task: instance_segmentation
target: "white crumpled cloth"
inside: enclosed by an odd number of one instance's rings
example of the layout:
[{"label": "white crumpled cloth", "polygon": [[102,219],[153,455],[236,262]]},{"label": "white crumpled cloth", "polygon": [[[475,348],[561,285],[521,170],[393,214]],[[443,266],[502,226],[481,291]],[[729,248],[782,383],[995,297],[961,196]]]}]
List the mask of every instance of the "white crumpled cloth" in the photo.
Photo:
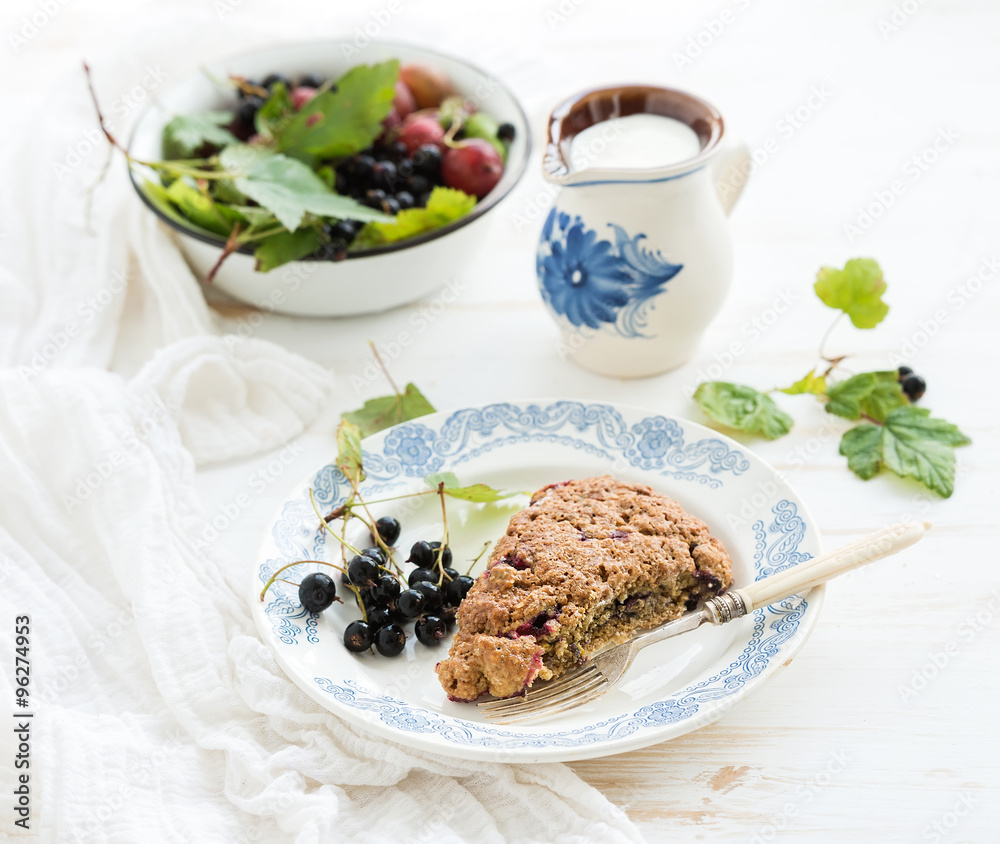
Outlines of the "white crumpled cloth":
[{"label": "white crumpled cloth", "polygon": [[[58,86],[3,153],[10,189],[0,194],[0,620],[4,667],[0,711],[13,711],[12,635],[15,616],[31,617],[32,835],[45,842],[133,842],[520,841],[638,841],[639,835],[623,813],[561,764],[508,765],[459,761],[389,743],[341,721],[312,701],[284,676],[255,632],[245,594],[246,566],[198,540],[208,528],[196,492],[196,466],[213,460],[249,457],[294,437],[312,422],[332,396],[332,376],[321,367],[262,340],[226,341],[167,233],[139,208],[123,182],[119,160],[95,198],[94,235],[84,225],[82,194],[103,154],[66,175],[51,167],[94,124],[71,50]],[[220,21],[175,4],[173,21],[136,23],[129,44],[150,37],[143,60],[168,69],[174,47],[166,37],[182,18],[189,52],[218,50]],[[15,736],[0,729],[1,829],[17,835],[10,813]],[[130,66],[105,50],[97,77],[104,98],[114,102],[116,81],[130,80]],[[227,49],[274,36],[236,24],[226,29]]]}]

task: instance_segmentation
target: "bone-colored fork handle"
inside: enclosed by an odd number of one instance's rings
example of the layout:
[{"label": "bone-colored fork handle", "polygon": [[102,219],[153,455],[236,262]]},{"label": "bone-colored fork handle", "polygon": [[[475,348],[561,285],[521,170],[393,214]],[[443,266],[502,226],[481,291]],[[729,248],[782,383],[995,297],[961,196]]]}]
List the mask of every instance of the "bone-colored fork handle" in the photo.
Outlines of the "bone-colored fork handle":
[{"label": "bone-colored fork handle", "polygon": [[884,528],[843,547],[741,588],[733,590],[705,604],[713,623],[722,623],[817,586],[851,570],[899,552],[919,541],[931,526],[929,522],[902,522]]}]

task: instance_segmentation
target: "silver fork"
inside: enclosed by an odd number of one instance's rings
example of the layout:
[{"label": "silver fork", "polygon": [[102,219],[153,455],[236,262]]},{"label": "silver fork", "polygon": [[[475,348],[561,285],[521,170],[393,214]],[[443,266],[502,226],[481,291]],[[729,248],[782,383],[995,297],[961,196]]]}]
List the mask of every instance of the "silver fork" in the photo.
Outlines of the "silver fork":
[{"label": "silver fork", "polygon": [[488,719],[504,723],[512,723],[540,720],[593,701],[605,693],[622,679],[638,653],[644,648],[707,623],[718,625],[746,615],[757,609],[812,588],[850,570],[894,554],[917,542],[930,527],[929,522],[901,522],[882,529],[844,547],[743,587],[707,600],[701,609],[641,633],[626,643],[608,646],[591,655],[585,665],[557,679],[529,691],[520,697],[486,701],[477,705]]}]

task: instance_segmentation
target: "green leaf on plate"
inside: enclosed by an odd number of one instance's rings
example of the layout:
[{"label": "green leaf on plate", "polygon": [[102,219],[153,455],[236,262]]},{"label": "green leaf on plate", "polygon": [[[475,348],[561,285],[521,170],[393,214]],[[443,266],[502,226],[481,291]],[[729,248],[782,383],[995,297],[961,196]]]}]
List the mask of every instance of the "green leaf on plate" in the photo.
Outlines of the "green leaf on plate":
[{"label": "green leaf on plate", "polygon": [[356,485],[362,482],[365,476],[363,468],[361,443],[362,435],[361,429],[357,425],[342,419],[337,431],[337,444],[338,448],[337,465],[347,478],[352,479]]},{"label": "green leaf on plate", "polygon": [[238,139],[224,127],[232,121],[234,113],[227,111],[213,111],[177,116],[171,119],[165,126],[162,133],[162,148],[164,160],[172,160],[193,158],[205,144],[222,147],[238,143]]},{"label": "green leaf on plate", "polygon": [[885,421],[887,415],[893,410],[907,405],[908,401],[899,384],[897,372],[893,370],[862,373],[832,385],[827,390],[828,401],[825,406],[828,412],[849,419],[859,419],[864,413],[879,422]]},{"label": "green leaf on plate", "polygon": [[815,369],[801,379],[790,386],[780,390],[780,392],[790,395],[808,394],[819,395],[823,395],[826,391],[826,380],[824,375],[815,375]]},{"label": "green leaf on plate", "polygon": [[323,240],[315,229],[307,227],[293,232],[279,232],[258,241],[254,254],[256,261],[255,269],[259,272],[267,272],[288,262],[298,260],[312,253],[323,244]]},{"label": "green leaf on plate", "polygon": [[814,288],[820,299],[829,307],[840,310],[848,315],[855,327],[869,329],[879,324],[888,312],[889,306],[880,299],[886,288],[881,268],[875,260],[867,257],[848,260],[843,269],[824,267],[818,272]]},{"label": "green leaf on plate", "polygon": [[880,467],[882,443],[882,427],[869,423],[864,423],[845,432],[840,443],[839,452],[848,459],[848,467],[859,477],[865,481],[877,475]]},{"label": "green leaf on plate", "polygon": [[240,214],[228,206],[216,203],[211,197],[191,185],[185,179],[176,179],[166,190],[166,196],[180,211],[183,216],[198,227],[224,237],[229,235],[235,222],[240,221]]},{"label": "green leaf on plate", "polygon": [[351,245],[351,249],[368,248],[398,241],[439,228],[460,218],[471,211],[476,203],[476,198],[456,189],[438,186],[433,189],[428,200],[426,207],[401,210],[391,222],[372,222],[365,225]]},{"label": "green leaf on plate", "polygon": [[450,497],[477,503],[485,503],[494,502],[524,494],[518,491],[510,492],[500,491],[481,483],[465,486],[460,485],[458,479],[452,472],[428,474],[424,479],[430,488],[437,490],[440,484],[444,484],[443,492]]},{"label": "green leaf on plate", "polygon": [[392,221],[392,217],[360,204],[352,198],[334,194],[312,169],[298,160],[278,154],[263,157],[252,164],[245,176],[238,176],[234,181],[236,188],[272,212],[288,231],[295,231],[301,224],[306,212],[341,219],[345,218],[362,221]]},{"label": "green leaf on plate", "polygon": [[435,412],[435,409],[414,384],[408,383],[402,393],[368,400],[361,409],[345,413],[342,418],[358,426],[365,437],[397,424]]},{"label": "green leaf on plate", "polygon": [[717,422],[748,433],[758,433],[769,439],[776,439],[788,433],[793,425],[793,419],[776,405],[770,397],[750,387],[726,382],[713,381],[700,384],[694,395],[694,399],[708,416]]},{"label": "green leaf on plate", "polygon": [[392,109],[399,66],[397,59],[374,65],[357,65],[337,81],[336,89],[319,94],[292,117],[276,136],[279,149],[295,156],[339,157],[354,154],[368,147],[383,131],[382,122]]}]

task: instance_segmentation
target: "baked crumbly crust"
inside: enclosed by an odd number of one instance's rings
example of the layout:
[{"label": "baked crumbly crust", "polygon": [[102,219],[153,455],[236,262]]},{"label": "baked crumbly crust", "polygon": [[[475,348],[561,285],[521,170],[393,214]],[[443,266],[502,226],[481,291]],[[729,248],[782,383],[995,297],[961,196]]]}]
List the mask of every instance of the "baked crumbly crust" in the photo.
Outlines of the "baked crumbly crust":
[{"label": "baked crumbly crust", "polygon": [[472,701],[485,693],[504,698],[521,693],[536,679],[551,679],[584,662],[587,655],[612,642],[625,642],[639,629],[655,626],[694,608],[701,599],[721,593],[732,584],[731,560],[721,542],[710,535],[707,526],[671,499],[646,486],[601,476],[549,485],[535,493],[528,507],[513,517],[490,557],[487,568],[459,606],[457,632],[448,655],[436,668],[442,686],[452,700]]}]

